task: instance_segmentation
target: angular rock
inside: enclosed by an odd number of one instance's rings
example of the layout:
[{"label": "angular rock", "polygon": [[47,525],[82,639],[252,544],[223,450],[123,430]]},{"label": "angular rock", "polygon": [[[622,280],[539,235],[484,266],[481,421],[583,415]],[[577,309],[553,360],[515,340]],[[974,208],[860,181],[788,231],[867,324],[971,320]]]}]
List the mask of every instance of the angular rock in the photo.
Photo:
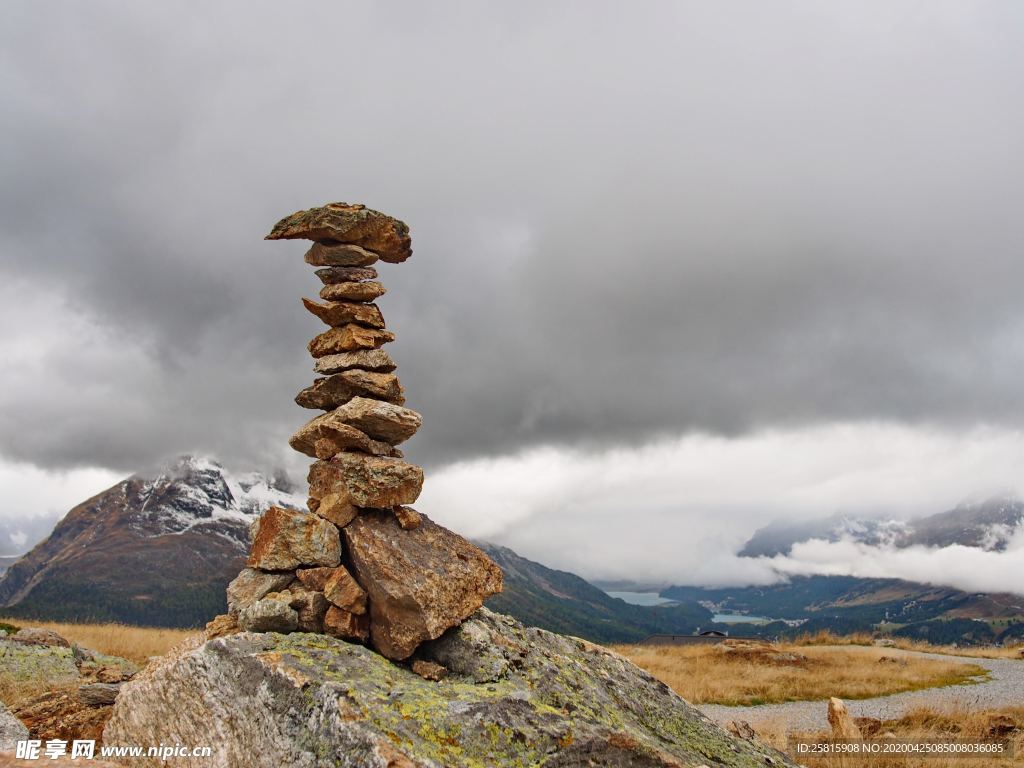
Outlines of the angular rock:
[{"label": "angular rock", "polygon": [[264,570],[292,570],[300,566],[336,566],[340,563],[341,547],[337,529],[323,518],[311,513],[271,506],[259,519],[255,525],[253,543],[247,563],[249,567]]},{"label": "angular rock", "polygon": [[304,256],[305,262],[310,265],[321,267],[337,266],[346,267],[360,267],[372,265],[378,261],[378,255],[357,245],[347,244],[338,244],[330,245],[323,243],[315,243]]},{"label": "angular rock", "polygon": [[323,592],[300,587],[290,587],[291,598],[289,605],[298,613],[298,622],[297,627],[298,631],[319,633],[323,631],[323,620],[329,604]]},{"label": "angular rock", "polygon": [[286,601],[269,598],[264,598],[247,606],[240,611],[238,619],[240,628],[248,632],[280,632],[284,633],[294,631],[298,625],[298,614]]},{"label": "angular rock", "polygon": [[372,302],[386,293],[386,289],[380,282],[345,282],[326,285],[320,292],[320,298],[326,301],[343,301]]},{"label": "angular rock", "polygon": [[347,402],[354,396],[367,396],[401,405],[405,402],[402,388],[397,377],[390,373],[381,373],[358,369],[351,369],[323,378],[318,379],[296,396],[295,402],[302,407],[313,409],[331,410]]},{"label": "angular rock", "polygon": [[388,508],[403,504],[412,504],[418,497],[423,483],[423,472],[421,468],[399,459],[352,453],[343,453],[328,461],[317,461],[311,466],[308,477],[311,497],[321,499],[330,493],[345,493],[353,504],[362,508]]},{"label": "angular rock", "polygon": [[121,687],[121,683],[92,683],[80,686],[78,690],[78,695],[79,701],[88,706],[106,706],[114,703]]},{"label": "angular rock", "polygon": [[100,666],[94,673],[96,681],[100,683],[119,683],[132,678],[133,674],[117,666]]},{"label": "angular rock", "polygon": [[840,698],[832,697],[828,701],[827,718],[832,730],[832,738],[842,740],[861,740],[863,736],[847,709],[844,702]]},{"label": "angular rock", "polygon": [[227,591],[228,608],[230,613],[236,613],[243,607],[263,597],[268,593],[284,588],[292,579],[292,575],[288,573],[270,573],[251,568],[245,568],[228,584]]},{"label": "angular rock", "polygon": [[417,511],[409,506],[395,506],[393,512],[401,528],[405,530],[413,530],[419,526],[421,521],[421,516]]},{"label": "angular rock", "polygon": [[70,648],[71,644],[68,640],[54,631],[46,629],[28,627],[30,628],[23,628],[11,635],[9,639],[20,644]]},{"label": "angular rock", "polygon": [[18,741],[28,740],[30,736],[28,728],[5,707],[4,702],[0,702],[0,752],[14,752]]},{"label": "angular rock", "polygon": [[378,275],[377,270],[371,267],[326,267],[315,271],[315,273],[325,285],[331,285],[340,283],[364,281],[377,279]]},{"label": "angular rock", "polygon": [[434,662],[422,660],[416,660],[412,663],[411,668],[414,673],[427,680],[434,681],[439,681],[447,676],[447,669],[443,666]]},{"label": "angular rock", "polygon": [[392,332],[380,329],[369,328],[352,323],[337,327],[333,327],[327,331],[318,335],[308,343],[308,349],[314,358],[319,358],[326,355],[362,349],[375,349],[394,340],[395,336]]},{"label": "angular rock", "polygon": [[393,447],[390,443],[374,440],[358,428],[348,423],[347,413],[336,410],[313,418],[299,429],[289,440],[289,445],[294,449],[314,458],[328,459],[345,450],[355,450],[375,455],[391,455]]},{"label": "angular rock", "polygon": [[323,624],[325,633],[337,638],[361,642],[365,642],[369,636],[369,614],[354,614],[331,604],[325,615]]},{"label": "angular rock", "polygon": [[306,239],[324,242],[354,243],[374,252],[385,262],[396,263],[403,262],[411,256],[411,239],[408,226],[403,222],[359,204],[337,202],[295,213],[278,222],[267,236],[267,240],[288,239]]},{"label": "angular rock", "polygon": [[204,634],[205,639],[211,639],[236,633],[241,631],[241,627],[238,625],[237,614],[227,613],[229,614],[221,614],[217,616],[205,625]]},{"label": "angular rock", "polygon": [[349,498],[347,492],[333,492],[325,495],[319,502],[316,507],[315,513],[339,528],[344,528],[355,518],[359,511]]},{"label": "angular rock", "polygon": [[374,439],[386,442],[391,445],[397,445],[413,436],[422,424],[422,417],[416,412],[405,407],[374,399],[358,396],[330,413],[332,419],[351,425]]},{"label": "angular rock", "polygon": [[371,350],[359,350],[329,355],[319,358],[314,365],[315,372],[329,375],[353,369],[361,369],[376,372],[388,373],[394,370],[397,366],[387,352],[382,349],[373,349]]},{"label": "angular rock", "polygon": [[334,574],[337,568],[317,567],[299,569],[296,573],[296,578],[302,586],[309,590],[323,592],[327,582]]},{"label": "angular rock", "polygon": [[379,309],[375,304],[368,304],[348,302],[328,302],[324,303],[302,298],[303,305],[326,324],[333,327],[341,326],[350,323],[356,323],[375,328],[384,328],[385,324]]},{"label": "angular rock", "polygon": [[[786,756],[758,743],[732,738],[664,685],[619,655],[583,641],[532,628],[483,609],[445,638],[451,646],[462,645],[467,635],[476,639],[457,655],[501,658],[504,668],[497,679],[480,684],[449,667],[448,678],[440,686],[382,658],[369,649],[323,636],[240,634],[214,640],[164,656],[123,686],[103,738],[107,746],[159,743],[211,744],[213,757],[175,758],[175,768],[278,768],[283,765],[310,768],[340,764],[354,768],[467,767],[620,768],[661,768],[710,765],[720,768],[764,768],[795,765]],[[167,702],[175,702],[170,717]]]},{"label": "angular rock", "polygon": [[372,645],[383,655],[394,660],[407,659],[423,641],[432,640],[476,611],[488,597],[502,590],[502,572],[486,554],[465,539],[422,516],[420,525],[414,530],[403,530],[394,515],[384,510],[368,510],[355,519],[343,531],[353,574],[369,595]]},{"label": "angular rock", "polygon": [[327,600],[334,605],[351,613],[359,615],[366,613],[367,607],[367,594],[344,566],[339,566],[325,583],[323,591]]}]

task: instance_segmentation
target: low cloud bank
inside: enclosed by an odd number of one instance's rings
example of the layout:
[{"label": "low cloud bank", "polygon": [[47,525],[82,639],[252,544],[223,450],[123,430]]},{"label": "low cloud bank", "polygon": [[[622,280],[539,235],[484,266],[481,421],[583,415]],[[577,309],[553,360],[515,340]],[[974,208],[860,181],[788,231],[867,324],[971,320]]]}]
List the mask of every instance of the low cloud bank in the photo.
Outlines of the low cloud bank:
[{"label": "low cloud bank", "polygon": [[840,513],[905,519],[948,510],[966,498],[999,493],[1022,495],[1019,468],[1024,457],[1024,436],[1014,430],[976,429],[961,432],[917,429],[887,424],[850,424],[841,426],[772,431],[732,439],[700,434],[668,439],[637,448],[590,452],[549,447],[498,458],[460,462],[429,474],[419,508],[439,521],[467,535],[508,545],[527,557],[595,579],[631,579],[670,583],[721,586],[775,583],[790,576],[815,573],[900,578],[976,591],[1022,590],[1024,548],[1018,531],[1003,553],[963,547],[899,549],[858,544],[851,540],[805,542],[786,555],[769,558],[740,558],[735,555],[758,528],[776,520],[802,521]]},{"label": "low cloud bank", "polygon": [[971,592],[1015,592],[1024,595],[1024,525],[1010,537],[1007,548],[1002,551],[987,551],[979,548],[956,545],[939,548],[915,546],[902,549],[868,546],[848,539],[837,542],[814,540],[795,545],[790,555],[764,559],[772,569],[787,575],[808,575],[815,574],[886,578],[897,578],[939,586],[948,586]]}]

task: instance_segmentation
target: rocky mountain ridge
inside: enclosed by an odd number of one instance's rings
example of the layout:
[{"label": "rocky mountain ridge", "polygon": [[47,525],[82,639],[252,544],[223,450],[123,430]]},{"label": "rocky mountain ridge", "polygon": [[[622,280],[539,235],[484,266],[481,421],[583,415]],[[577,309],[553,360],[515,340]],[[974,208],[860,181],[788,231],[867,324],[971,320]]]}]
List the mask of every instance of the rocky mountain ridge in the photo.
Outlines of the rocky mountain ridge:
[{"label": "rocky mountain ridge", "polygon": [[901,548],[913,546],[944,547],[956,544],[993,551],[1003,551],[1012,537],[1024,524],[1024,501],[1010,496],[997,496],[986,500],[965,502],[948,511],[905,520],[838,513],[826,518],[794,523],[786,521],[773,523],[756,531],[738,554],[745,557],[771,557],[790,553],[794,545],[816,539],[832,542],[850,540],[873,546],[890,546]]},{"label": "rocky mountain ridge", "polygon": [[7,615],[72,620],[101,620],[165,626],[192,626],[202,624],[226,606],[223,587],[242,565],[249,544],[249,526],[270,505],[302,509],[306,504],[283,476],[268,477],[256,472],[234,475],[210,459],[182,456],[167,465],[153,478],[132,476],[73,508],[58,522],[50,536],[9,567],[0,580],[0,604]]}]

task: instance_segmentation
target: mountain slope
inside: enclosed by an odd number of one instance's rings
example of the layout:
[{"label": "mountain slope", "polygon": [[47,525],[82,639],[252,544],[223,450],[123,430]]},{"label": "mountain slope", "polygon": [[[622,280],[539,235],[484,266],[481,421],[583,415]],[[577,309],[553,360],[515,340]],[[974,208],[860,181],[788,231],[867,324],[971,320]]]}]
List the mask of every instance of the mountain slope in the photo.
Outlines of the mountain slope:
[{"label": "mountain slope", "polygon": [[305,502],[281,481],[273,481],[255,473],[235,478],[213,462],[185,456],[152,479],[131,477],[73,508],[56,526],[51,535],[10,567],[0,579],[0,605],[5,615],[70,620],[118,621],[157,626],[196,626],[225,609],[224,585],[239,571],[248,548],[248,525],[270,504],[302,508]]},{"label": "mountain slope", "polygon": [[949,511],[904,521],[880,518],[858,517],[840,514],[825,519],[791,523],[774,523],[757,530],[738,554],[745,557],[772,556],[791,553],[793,545],[815,539],[835,542],[846,538],[869,545],[944,547],[956,544],[1002,552],[1015,531],[1024,525],[1024,501],[1001,496],[978,503],[964,503]]},{"label": "mountain slope", "polygon": [[520,556],[510,549],[483,542],[476,542],[501,568],[504,574],[504,591],[488,600],[486,605],[493,610],[512,615],[524,623],[560,633],[580,636],[598,642],[632,642],[657,633],[686,634],[711,621],[712,613],[692,601],[683,604],[652,607],[632,605],[611,596],[574,574],[549,568]]},{"label": "mountain slope", "polygon": [[[70,620],[109,620],[158,626],[196,626],[225,610],[225,587],[242,566],[249,545],[248,525],[270,504],[303,508],[305,500],[280,481],[269,481],[258,473],[235,478],[214,462],[184,457],[152,480],[134,476],[73,508],[56,526],[50,536],[10,567],[0,580],[0,609],[5,615]],[[630,605],[609,595],[573,574],[547,568],[500,546],[481,544],[505,572],[505,591],[488,602],[488,606],[529,624],[598,641],[632,641],[657,632],[687,633],[710,621],[711,613],[696,604],[652,608]]]}]

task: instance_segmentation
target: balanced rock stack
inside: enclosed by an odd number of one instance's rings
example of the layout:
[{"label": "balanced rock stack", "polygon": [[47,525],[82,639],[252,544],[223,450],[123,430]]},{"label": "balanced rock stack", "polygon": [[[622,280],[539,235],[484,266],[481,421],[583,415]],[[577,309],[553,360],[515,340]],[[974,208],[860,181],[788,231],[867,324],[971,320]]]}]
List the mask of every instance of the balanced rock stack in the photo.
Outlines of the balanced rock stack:
[{"label": "balanced rock stack", "polygon": [[314,241],[304,258],[324,284],[318,301],[302,299],[307,309],[330,327],[308,343],[319,378],[295,397],[299,406],[326,411],[299,428],[289,445],[316,460],[309,471],[309,512],[270,507],[255,525],[248,566],[228,587],[229,609],[243,630],[320,632],[351,641],[366,642],[390,660],[408,659],[422,642],[434,639],[478,610],[488,596],[501,591],[502,572],[480,549],[407,506],[415,502],[423,485],[423,469],[406,461],[397,446],[415,434],[422,422],[419,414],[405,407],[404,392],[394,372],[396,365],[382,346],[394,339],[374,301],[385,293],[373,265],[379,261],[399,264],[411,256],[411,242],[406,224],[360,205],[334,203],[290,215],[278,223],[266,239],[306,239]]}]

